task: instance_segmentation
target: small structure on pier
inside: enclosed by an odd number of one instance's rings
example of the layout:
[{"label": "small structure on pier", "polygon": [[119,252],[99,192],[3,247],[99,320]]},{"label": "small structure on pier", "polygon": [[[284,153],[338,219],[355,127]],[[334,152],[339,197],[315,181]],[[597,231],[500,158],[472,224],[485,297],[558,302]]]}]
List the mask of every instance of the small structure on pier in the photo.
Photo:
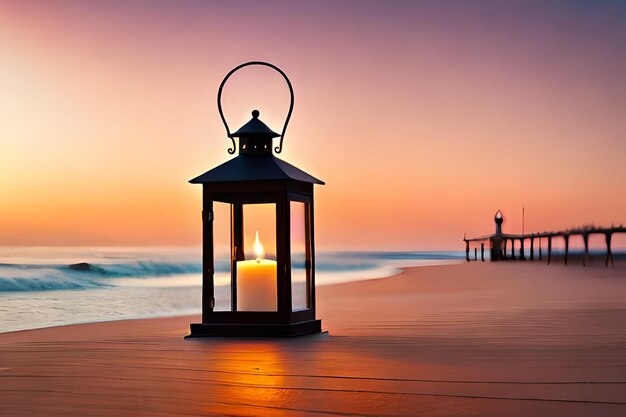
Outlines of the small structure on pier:
[{"label": "small structure on pier", "polygon": [[[470,243],[480,243],[481,253],[481,261],[485,261],[484,250],[485,243],[489,243],[490,261],[511,260],[526,260],[525,249],[525,241],[530,240],[530,253],[529,260],[535,260],[535,240],[538,244],[538,259],[542,261],[542,239],[547,240],[548,253],[546,262],[550,264],[552,257],[552,242],[554,238],[563,237],[565,245],[564,264],[568,264],[570,236],[580,235],[583,239],[584,245],[583,266],[590,262],[589,247],[589,235],[594,234],[604,235],[607,249],[605,263],[608,268],[609,262],[614,267],[614,259],[611,247],[612,235],[618,233],[626,233],[626,229],[623,225],[607,228],[591,226],[586,226],[555,232],[543,232],[527,234],[510,234],[502,232],[503,216],[499,209],[494,216],[495,226],[495,233],[468,239],[465,235],[463,239],[466,245],[466,260],[470,262]],[[515,242],[519,240],[519,251],[517,257],[515,251]],[[474,260],[478,260],[477,247],[474,247]],[[507,254],[507,246],[510,241],[510,255]]]},{"label": "small structure on pier", "polygon": [[[498,210],[494,217],[494,219],[496,226],[495,234],[489,238],[490,244],[490,259],[494,260],[498,260],[503,257],[502,244],[504,242],[504,238],[502,232],[502,228],[503,218],[502,214],[500,210]],[[484,241],[481,245],[481,257],[484,261]]]}]

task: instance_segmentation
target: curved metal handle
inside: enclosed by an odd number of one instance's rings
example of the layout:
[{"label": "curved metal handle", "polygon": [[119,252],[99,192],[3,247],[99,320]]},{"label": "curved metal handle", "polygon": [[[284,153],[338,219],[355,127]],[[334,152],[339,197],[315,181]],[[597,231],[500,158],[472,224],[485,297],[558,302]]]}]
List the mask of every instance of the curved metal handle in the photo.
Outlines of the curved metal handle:
[{"label": "curved metal handle", "polygon": [[226,82],[234,72],[244,67],[254,65],[258,65],[270,67],[280,73],[286,81],[289,88],[291,101],[289,109],[284,126],[280,135],[280,145],[274,149],[276,153],[281,153],[282,151],[283,140],[288,124],[290,120],[294,104],[294,94],[291,82],[283,71],[273,64],[261,61],[251,61],[240,65],[231,70],[225,77],[221,83],[218,92],[217,101],[219,113],[227,132],[227,136],[232,140],[232,148],[228,148],[228,153],[232,155],[236,150],[236,143],[230,131],[222,110],[221,97],[223,88]]}]

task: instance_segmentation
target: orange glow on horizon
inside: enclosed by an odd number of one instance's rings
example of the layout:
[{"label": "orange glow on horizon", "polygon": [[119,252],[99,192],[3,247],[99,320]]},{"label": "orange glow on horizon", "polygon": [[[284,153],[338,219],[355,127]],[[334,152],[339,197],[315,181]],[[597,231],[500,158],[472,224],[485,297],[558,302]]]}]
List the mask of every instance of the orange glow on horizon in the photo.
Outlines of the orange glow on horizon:
[{"label": "orange glow on horizon", "polygon": [[[526,231],[561,229],[591,222],[604,225],[626,222],[626,194],[621,192],[626,174],[626,122],[624,117],[626,60],[617,40],[626,40],[626,30],[615,11],[597,5],[592,18],[575,10],[556,11],[547,6],[511,5],[496,9],[484,4],[480,14],[463,5],[385,3],[299,4],[272,2],[262,9],[240,4],[168,4],[91,2],[87,4],[60,1],[3,3],[0,20],[0,245],[200,245],[201,188],[186,181],[228,159],[228,142],[215,105],[216,90],[224,75],[237,64],[259,58],[281,66],[293,82],[297,102],[280,157],[328,183],[316,189],[316,242],[320,248],[433,250],[462,248],[462,235],[480,235],[493,230],[493,212],[502,208],[505,231],[521,231],[521,206],[526,208]],[[288,106],[288,92],[281,78],[269,70],[249,69],[230,79],[224,94],[226,114],[233,130],[248,121],[252,109],[259,108],[263,122],[279,132]],[[233,30],[233,22],[242,27],[258,27],[258,20],[273,28],[249,32]]]}]

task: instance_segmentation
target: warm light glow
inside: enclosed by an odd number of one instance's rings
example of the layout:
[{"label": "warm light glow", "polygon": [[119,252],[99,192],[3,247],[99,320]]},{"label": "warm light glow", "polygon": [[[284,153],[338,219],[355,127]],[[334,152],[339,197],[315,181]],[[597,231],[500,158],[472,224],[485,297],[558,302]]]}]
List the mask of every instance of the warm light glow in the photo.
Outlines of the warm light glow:
[{"label": "warm light glow", "polygon": [[[267,403],[271,405],[297,400],[297,395],[287,390],[275,389],[278,387],[285,386],[287,382],[284,374],[288,372],[285,366],[289,357],[287,350],[270,341],[251,339],[246,341],[246,349],[242,349],[235,343],[225,340],[223,345],[216,346],[215,353],[230,357],[242,363],[254,363],[255,368],[253,372],[242,371],[233,372],[232,364],[228,361],[218,361],[214,365],[218,371],[228,376],[228,383],[224,385],[221,394],[229,398],[229,404],[212,403],[207,402],[205,408],[207,414],[216,413],[220,415],[232,414],[232,407],[231,402],[235,402],[247,404],[263,404]],[[277,415],[275,408],[267,408],[259,407],[254,409],[254,415],[260,417],[271,417]]]},{"label": "warm light glow", "polygon": [[256,260],[247,260],[237,261],[236,265],[237,293],[237,305],[239,311],[276,311],[277,305],[277,288],[276,284],[277,274],[277,261],[264,259],[265,251],[263,246],[260,241],[258,231],[256,231],[255,241],[253,246]]},{"label": "warm light glow", "polygon": [[260,241],[258,230],[256,233],[254,244],[254,252],[256,257],[256,261],[259,262],[265,257],[265,251],[263,246]]}]

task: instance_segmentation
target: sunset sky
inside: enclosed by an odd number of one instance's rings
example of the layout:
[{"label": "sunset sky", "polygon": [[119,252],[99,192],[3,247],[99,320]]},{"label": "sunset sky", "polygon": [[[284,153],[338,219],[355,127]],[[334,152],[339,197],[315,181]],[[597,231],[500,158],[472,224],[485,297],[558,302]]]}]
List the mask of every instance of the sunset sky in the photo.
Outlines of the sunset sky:
[{"label": "sunset sky", "polygon": [[[410,250],[463,249],[462,234],[479,235],[493,231],[493,214],[500,208],[505,216],[504,231],[521,232],[521,207],[526,209],[526,231],[560,229],[589,222],[606,225],[626,221],[626,3],[594,1],[546,2],[472,1],[444,2],[388,1],[269,2],[149,1],[0,1],[0,245],[200,245],[201,187],[186,182],[227,159],[229,142],[215,105],[218,85],[230,69],[248,60],[268,60],[285,70],[294,85],[296,102],[281,158],[327,182],[316,190],[316,238],[320,248]],[[279,76],[265,68],[246,68],[231,79],[224,92],[225,112],[233,131],[249,120],[252,109],[260,109],[262,121],[279,132],[288,107],[288,90]]]}]

